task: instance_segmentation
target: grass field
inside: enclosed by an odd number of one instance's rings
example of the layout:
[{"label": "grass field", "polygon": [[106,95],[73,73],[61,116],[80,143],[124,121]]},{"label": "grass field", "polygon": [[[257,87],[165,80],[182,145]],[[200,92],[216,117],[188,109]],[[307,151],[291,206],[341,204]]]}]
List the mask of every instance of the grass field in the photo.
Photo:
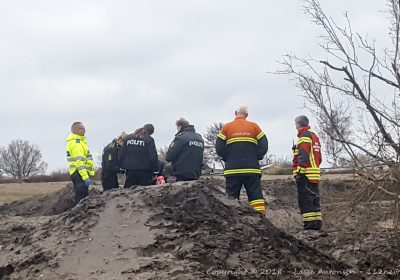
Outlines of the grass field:
[{"label": "grass field", "polygon": [[50,182],[48,183],[20,183],[0,184],[0,205],[10,202],[20,200],[31,197],[50,193],[59,190],[64,187],[69,182]]}]

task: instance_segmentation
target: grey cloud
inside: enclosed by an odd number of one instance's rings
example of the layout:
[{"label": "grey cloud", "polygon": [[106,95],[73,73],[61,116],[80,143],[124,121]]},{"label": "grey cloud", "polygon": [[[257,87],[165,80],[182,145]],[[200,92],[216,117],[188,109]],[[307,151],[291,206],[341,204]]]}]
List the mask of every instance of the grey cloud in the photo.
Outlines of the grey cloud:
[{"label": "grey cloud", "polygon": [[[321,54],[316,46],[318,31],[303,14],[300,1],[213,1],[209,0],[127,1],[27,1],[3,1],[0,13],[0,58],[3,64],[0,69],[1,119],[5,121],[0,126],[6,133],[0,140],[0,145],[5,145],[15,138],[27,139],[39,145],[51,169],[66,167],[64,140],[73,121],[80,120],[86,124],[89,144],[96,156],[100,153],[103,146],[122,131],[131,132],[145,123],[152,122],[156,128],[154,136],[158,146],[169,144],[175,133],[174,121],[181,116],[186,116],[201,134],[214,122],[232,121],[234,108],[241,102],[249,106],[251,120],[259,122],[270,138],[271,152],[278,155],[290,155],[291,138],[295,137],[293,117],[306,111],[300,109],[303,103],[293,82],[285,77],[266,74],[279,68],[277,61],[285,51],[294,51],[300,55]],[[377,11],[383,8],[379,1],[349,1],[339,0],[334,3],[323,3],[331,14],[339,17],[344,8],[348,8],[356,26],[367,32],[381,32],[386,20]]]}]

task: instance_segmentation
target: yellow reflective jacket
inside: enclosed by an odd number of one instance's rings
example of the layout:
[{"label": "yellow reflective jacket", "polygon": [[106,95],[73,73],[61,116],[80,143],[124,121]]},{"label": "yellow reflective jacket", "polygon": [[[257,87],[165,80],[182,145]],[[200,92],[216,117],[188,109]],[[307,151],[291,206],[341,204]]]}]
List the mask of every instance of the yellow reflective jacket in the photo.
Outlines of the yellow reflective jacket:
[{"label": "yellow reflective jacket", "polygon": [[299,138],[297,143],[293,149],[294,158],[293,159],[293,175],[296,176],[299,174],[303,174],[308,178],[310,182],[314,183],[318,183],[320,180],[320,165],[322,161],[321,148],[319,139],[309,126],[302,128],[298,133]]},{"label": "yellow reflective jacket", "polygon": [[89,176],[94,176],[95,172],[94,171],[94,164],[92,156],[88,148],[85,136],[80,136],[73,133],[70,133],[66,140],[67,142],[66,148],[67,150],[67,159],[69,166],[69,173],[73,174],[77,169],[83,180],[89,179]]}]

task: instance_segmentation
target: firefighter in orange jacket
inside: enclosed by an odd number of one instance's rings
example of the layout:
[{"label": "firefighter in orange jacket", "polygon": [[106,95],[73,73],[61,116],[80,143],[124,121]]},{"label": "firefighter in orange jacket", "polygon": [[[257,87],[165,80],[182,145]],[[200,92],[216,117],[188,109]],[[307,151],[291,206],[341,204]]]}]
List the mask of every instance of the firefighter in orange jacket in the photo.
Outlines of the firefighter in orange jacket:
[{"label": "firefighter in orange jacket", "polygon": [[298,194],[298,202],[301,213],[303,217],[303,227],[307,230],[319,230],[322,225],[322,217],[320,207],[320,199],[318,186],[320,179],[320,164],[322,160],[320,142],[318,137],[311,129],[309,125],[309,119],[305,116],[298,116],[295,120],[295,125],[298,132],[298,140],[296,144],[293,148],[294,157],[293,160],[293,173],[296,182]]},{"label": "firefighter in orange jacket", "polygon": [[264,133],[257,124],[246,120],[248,113],[246,106],[240,106],[235,112],[236,119],[229,123],[225,124],[218,135],[216,142],[216,151],[219,156],[223,158],[225,165],[224,173],[226,180],[226,192],[229,197],[239,199],[240,191],[243,184],[245,187],[249,202],[252,207],[263,216],[265,215],[265,202],[261,188],[261,172],[258,160],[262,160],[268,149],[268,142]]}]

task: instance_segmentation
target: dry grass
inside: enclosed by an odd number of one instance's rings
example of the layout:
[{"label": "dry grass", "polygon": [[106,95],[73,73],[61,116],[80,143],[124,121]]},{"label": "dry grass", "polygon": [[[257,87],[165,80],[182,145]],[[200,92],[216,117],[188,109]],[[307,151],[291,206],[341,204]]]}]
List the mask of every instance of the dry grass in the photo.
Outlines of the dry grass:
[{"label": "dry grass", "polygon": [[42,195],[57,191],[64,187],[69,182],[51,182],[49,183],[20,183],[0,184],[0,205],[2,204],[25,199],[30,197]]},{"label": "dry grass", "polygon": [[294,169],[290,168],[275,166],[271,166],[264,170],[263,172],[268,175],[291,175],[293,174],[293,170]]}]

